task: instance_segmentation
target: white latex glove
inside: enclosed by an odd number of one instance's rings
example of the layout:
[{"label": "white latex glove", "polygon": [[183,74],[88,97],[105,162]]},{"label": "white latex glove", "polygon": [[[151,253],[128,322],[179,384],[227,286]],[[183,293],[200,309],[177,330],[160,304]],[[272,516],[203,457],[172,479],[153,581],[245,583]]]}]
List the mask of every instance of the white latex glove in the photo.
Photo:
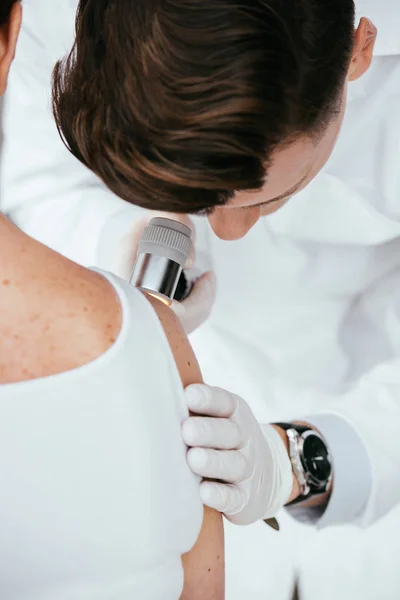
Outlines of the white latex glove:
[{"label": "white latex glove", "polygon": [[[118,245],[115,258],[113,271],[126,279],[130,278],[136,257],[137,250],[142,232],[152,218],[157,217],[165,217],[179,221],[192,229],[192,239],[193,243],[192,252],[184,268],[189,269],[193,267],[196,259],[195,252],[196,235],[193,223],[189,216],[184,214],[175,214],[149,211],[140,217],[130,228]],[[216,287],[214,273],[208,272],[203,275],[196,282],[188,298],[182,302],[174,302],[172,308],[181,321],[186,332],[191,333],[209,317],[215,299]]]},{"label": "white latex glove", "polygon": [[196,282],[188,298],[181,302],[174,301],[171,307],[179,318],[182,323],[186,333],[190,334],[202,324],[206,321],[210,314],[215,299],[216,289],[216,283],[215,276],[212,272],[208,272],[200,277]]},{"label": "white latex glove", "polygon": [[193,472],[208,480],[201,483],[201,498],[204,504],[224,514],[227,519],[236,524],[245,525],[264,519],[274,518],[289,499],[292,490],[293,480],[291,464],[285,445],[276,430],[270,425],[259,425],[250,408],[242,398],[222,389],[203,385],[191,385],[186,390],[186,397],[189,410],[199,416],[191,416],[182,424],[182,432],[185,443],[190,447],[188,454],[188,463]]}]

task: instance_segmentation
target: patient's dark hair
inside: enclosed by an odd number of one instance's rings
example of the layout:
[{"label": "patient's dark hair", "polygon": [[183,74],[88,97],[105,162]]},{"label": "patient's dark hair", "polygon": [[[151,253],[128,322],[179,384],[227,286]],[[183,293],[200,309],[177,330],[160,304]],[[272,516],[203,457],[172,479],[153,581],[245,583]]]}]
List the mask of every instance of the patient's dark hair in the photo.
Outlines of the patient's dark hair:
[{"label": "patient's dark hair", "polygon": [[354,0],[80,0],[76,23],[76,42],[70,55],[56,66],[54,73],[53,107],[60,133],[72,153],[99,176],[112,191],[123,199],[146,208],[180,212],[199,212],[224,204],[236,191],[262,188],[272,151],[277,145],[303,134],[319,135],[330,121],[338,106],[353,46],[354,26]]},{"label": "patient's dark hair", "polygon": [[18,2],[20,0],[0,0],[0,26],[4,25],[8,20],[9,18],[12,6]]}]

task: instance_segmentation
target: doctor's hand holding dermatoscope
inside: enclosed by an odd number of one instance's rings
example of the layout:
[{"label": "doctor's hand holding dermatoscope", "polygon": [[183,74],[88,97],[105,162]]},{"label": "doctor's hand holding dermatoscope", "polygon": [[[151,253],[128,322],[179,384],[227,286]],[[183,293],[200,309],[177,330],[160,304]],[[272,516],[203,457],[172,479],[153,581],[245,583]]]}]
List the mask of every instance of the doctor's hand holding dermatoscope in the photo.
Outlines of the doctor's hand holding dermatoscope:
[{"label": "doctor's hand holding dermatoscope", "polygon": [[[151,280],[149,285],[166,286],[165,292],[171,296],[168,303],[180,319],[188,335],[201,325],[209,316],[214,302],[216,289],[214,273],[210,272],[201,273],[192,268],[195,263],[195,232],[193,224],[188,215],[149,212],[134,224],[133,228],[121,243],[120,254],[125,257],[125,271],[131,270],[132,254],[138,252],[139,259],[136,264],[132,283],[138,287],[142,287],[141,282],[144,275]],[[188,248],[188,253],[177,254],[171,249],[174,258],[180,262],[168,261],[168,257],[162,256],[165,247],[163,243],[162,232],[173,232],[175,228],[179,237]],[[165,227],[156,227],[159,221]],[[157,238],[157,234],[161,234],[161,239]],[[123,247],[126,242],[126,251]],[[152,257],[149,262],[150,252]],[[162,253],[159,257],[156,253]]]},{"label": "doctor's hand holding dermatoscope", "polygon": [[[270,425],[259,425],[247,403],[242,398],[225,390],[204,385],[194,385],[186,389],[187,402],[192,415],[182,426],[183,439],[189,448],[188,461],[191,470],[205,479],[200,486],[203,504],[221,512],[233,523],[241,525],[249,524],[261,519],[272,519],[286,505],[312,506],[326,504],[330,495],[333,477],[331,458],[326,443],[316,430],[304,423],[282,423]],[[192,231],[188,217],[183,216],[179,221],[158,217],[143,222],[131,283],[161,301],[173,307],[183,306],[185,310],[175,309],[189,325],[190,332],[209,315],[215,294],[214,283],[209,274],[201,276],[192,286],[184,270],[192,251]]]}]

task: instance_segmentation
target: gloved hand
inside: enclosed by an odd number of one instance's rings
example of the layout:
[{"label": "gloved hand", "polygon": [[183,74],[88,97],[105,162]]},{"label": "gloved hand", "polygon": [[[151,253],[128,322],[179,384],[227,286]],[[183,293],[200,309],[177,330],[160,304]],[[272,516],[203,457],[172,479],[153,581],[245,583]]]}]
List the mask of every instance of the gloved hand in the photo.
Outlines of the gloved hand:
[{"label": "gloved hand", "polygon": [[264,519],[275,517],[289,499],[292,490],[293,482],[291,463],[285,446],[278,432],[271,425],[259,425],[247,403],[242,398],[222,389],[201,385],[191,385],[186,390],[186,397],[189,410],[196,415],[188,418],[182,425],[183,439],[190,448],[188,452],[188,463],[193,472],[206,479],[200,486],[201,498],[204,504],[224,514],[227,519],[236,524],[245,525]]},{"label": "gloved hand", "polygon": [[204,274],[196,281],[190,294],[186,299],[180,302],[174,301],[171,307],[182,323],[186,333],[190,334],[207,320],[211,312],[214,303],[216,291],[216,283],[215,276],[211,271]]},{"label": "gloved hand", "polygon": [[[137,250],[142,232],[152,218],[157,217],[164,217],[173,219],[179,221],[192,229],[192,238],[193,244],[192,251],[185,268],[192,268],[195,263],[195,244],[196,240],[194,227],[192,222],[188,215],[182,214],[175,214],[149,211],[144,214],[131,228],[121,241],[116,251],[117,261],[117,267],[112,270],[127,279],[130,277],[136,257]],[[189,297],[182,302],[174,302],[171,307],[180,319],[187,334],[189,334],[202,324],[208,317],[211,311],[215,298],[216,287],[214,274],[210,272],[203,274],[196,282]]]}]

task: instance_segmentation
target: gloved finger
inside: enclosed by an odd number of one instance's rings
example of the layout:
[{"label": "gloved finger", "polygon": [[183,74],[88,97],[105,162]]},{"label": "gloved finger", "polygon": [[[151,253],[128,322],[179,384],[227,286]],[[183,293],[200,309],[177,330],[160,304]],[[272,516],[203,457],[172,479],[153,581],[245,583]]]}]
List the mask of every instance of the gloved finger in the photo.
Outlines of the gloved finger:
[{"label": "gloved finger", "polygon": [[222,418],[202,417],[189,417],[182,425],[182,435],[185,442],[188,446],[193,447],[213,448],[219,450],[235,450],[243,446],[241,433],[238,424],[231,420]]},{"label": "gloved finger", "polygon": [[201,276],[195,283],[188,297],[183,302],[187,311],[193,309],[198,306],[209,313],[215,300],[216,290],[216,278],[213,272],[209,271]]},{"label": "gloved finger", "polygon": [[238,401],[236,396],[223,389],[202,384],[195,384],[187,387],[185,391],[187,403],[190,411],[194,413],[203,415],[230,418],[235,412],[238,405]]},{"label": "gloved finger", "polygon": [[219,512],[221,512],[228,516],[239,512],[245,507],[246,500],[244,492],[238,487],[231,485],[205,481],[200,484],[200,496],[203,504]]},{"label": "gloved finger", "polygon": [[211,312],[214,303],[216,292],[216,282],[215,275],[211,272],[202,275],[195,284],[188,298],[181,302],[174,301],[171,307],[182,323],[187,333],[191,333],[198,327],[207,320]]},{"label": "gloved finger", "polygon": [[228,483],[236,483],[243,479],[247,465],[245,457],[239,451],[225,451],[227,450],[218,451],[213,449],[191,448],[188,452],[187,459],[191,470],[196,474],[204,478],[222,480]]}]

